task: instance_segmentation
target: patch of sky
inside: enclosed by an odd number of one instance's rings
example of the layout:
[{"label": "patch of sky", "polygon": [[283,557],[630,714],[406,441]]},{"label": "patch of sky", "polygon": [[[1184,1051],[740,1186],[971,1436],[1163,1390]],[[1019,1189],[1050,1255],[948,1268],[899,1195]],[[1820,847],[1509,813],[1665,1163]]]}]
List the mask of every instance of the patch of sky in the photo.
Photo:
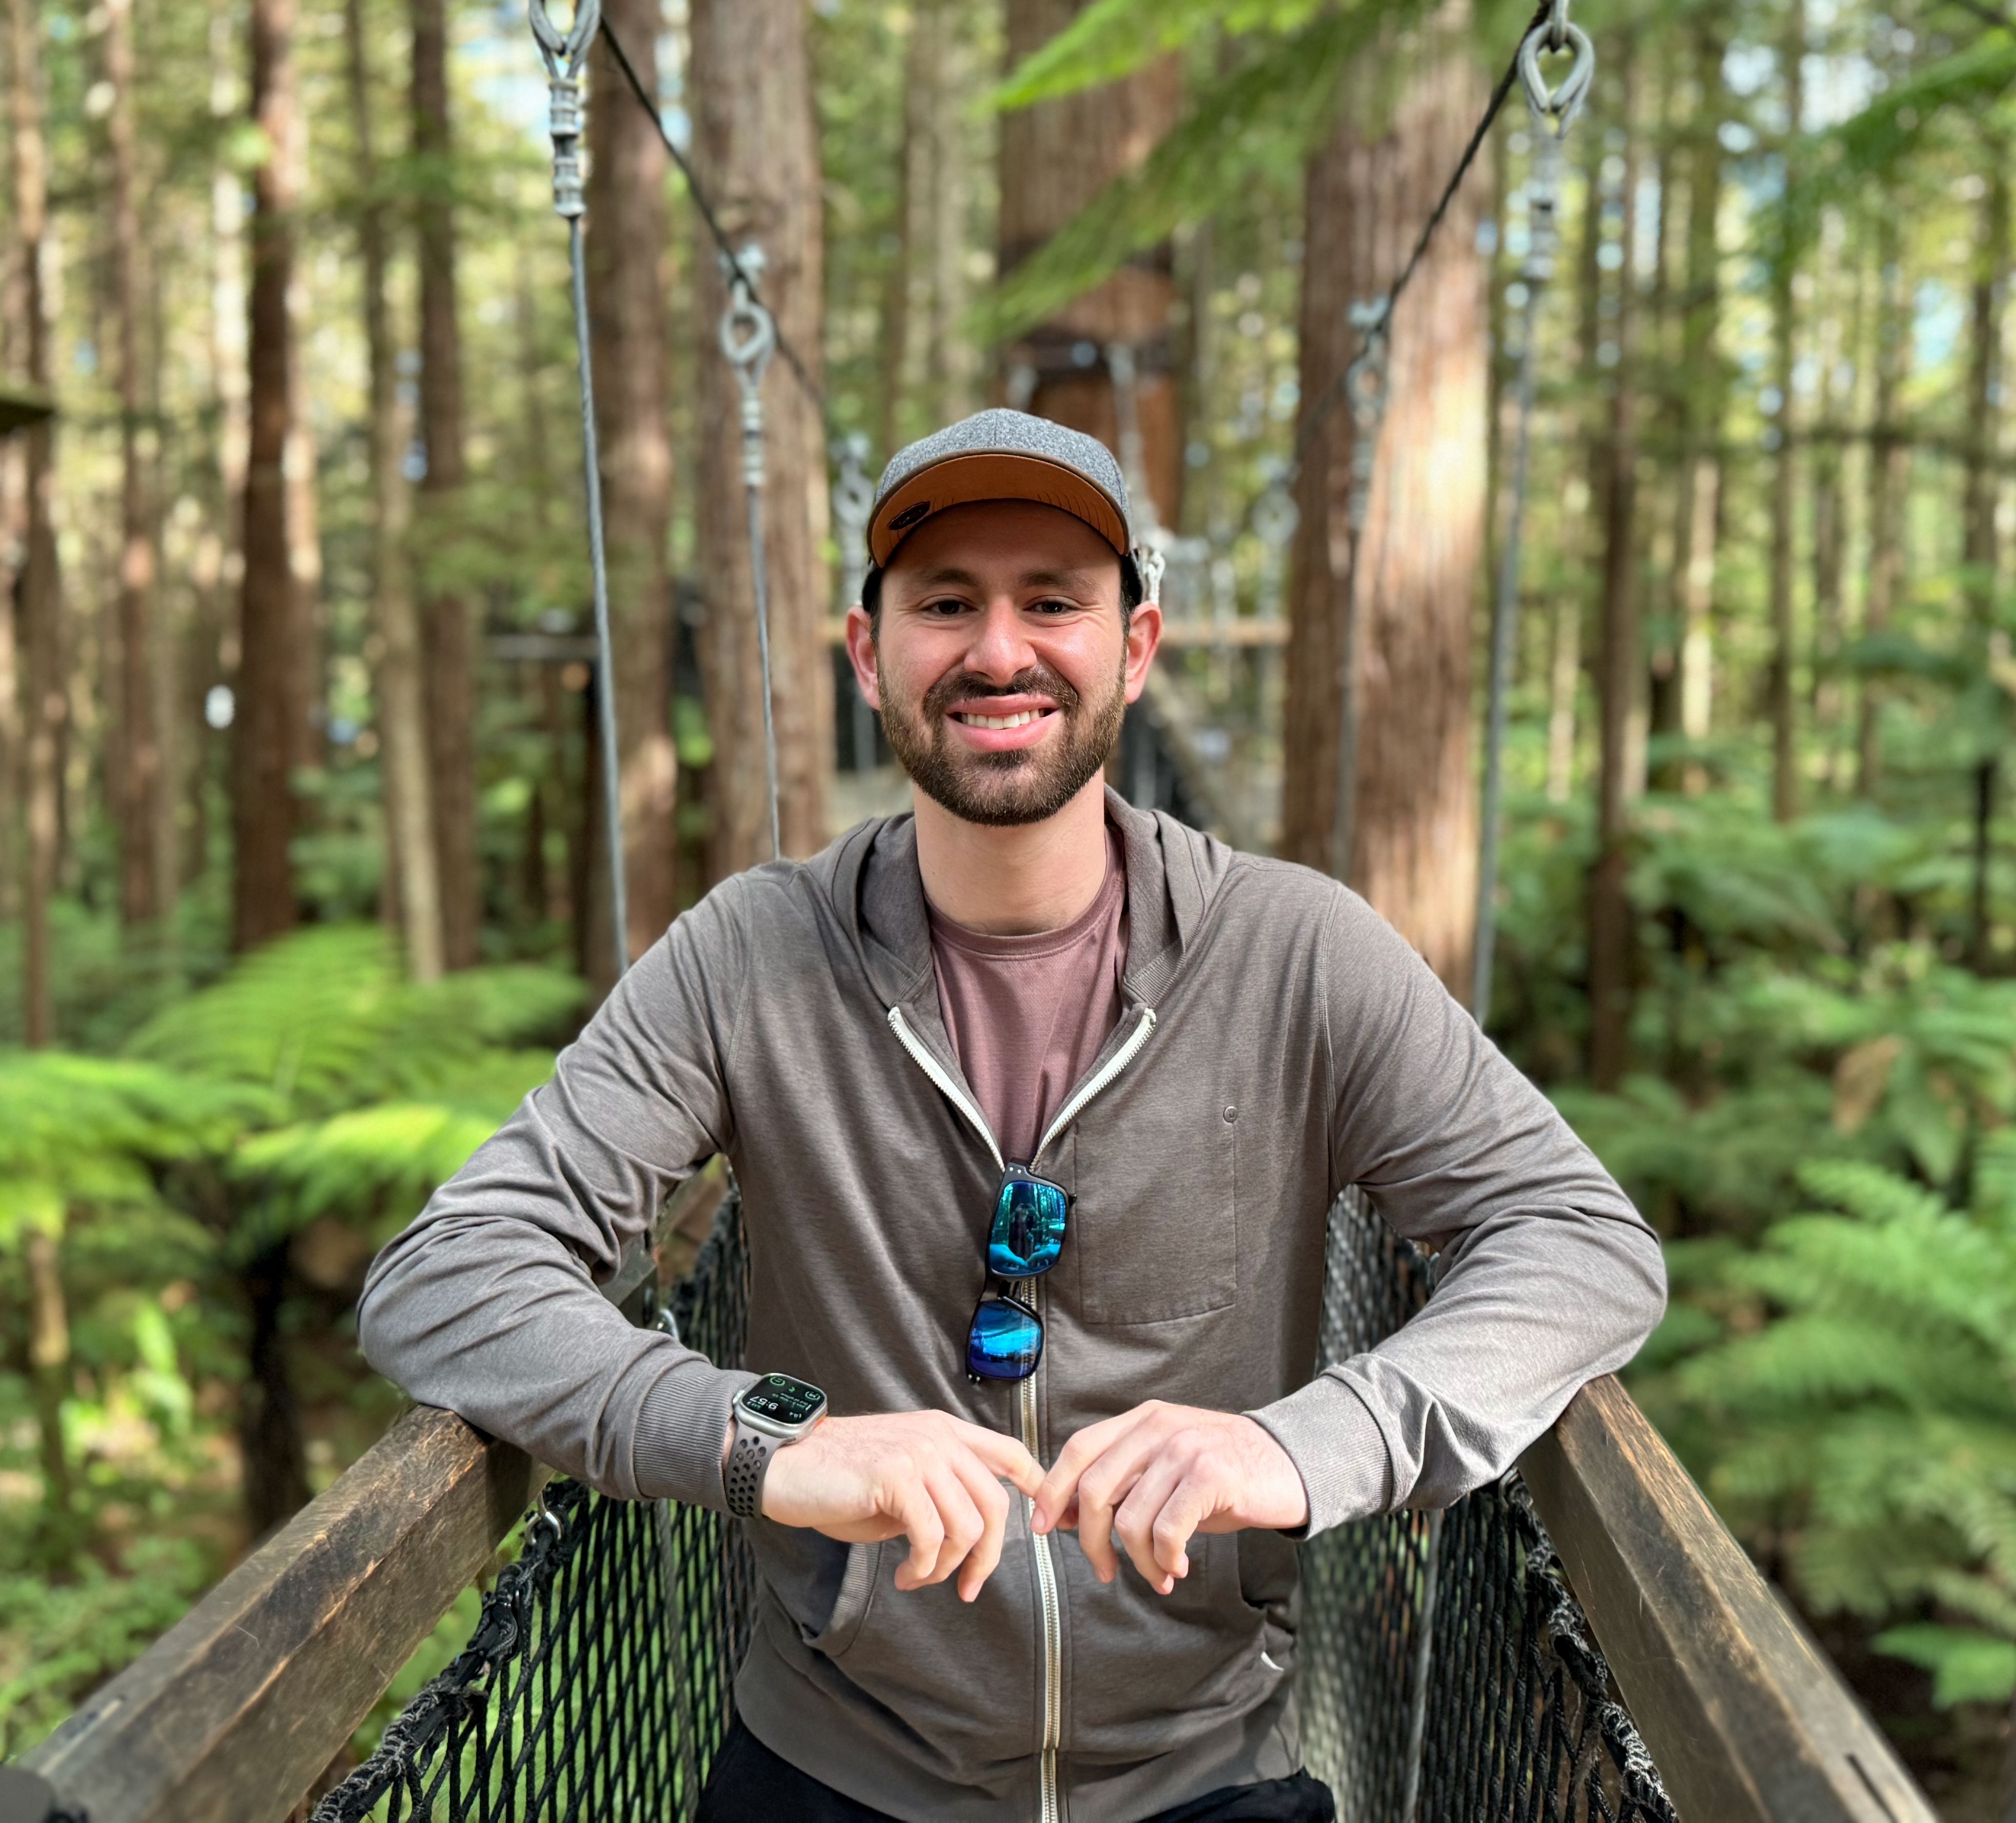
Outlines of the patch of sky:
[{"label": "patch of sky", "polygon": [[1958,291],[1939,279],[1930,278],[1921,281],[1916,289],[1913,306],[1913,343],[1914,373],[1923,373],[1939,368],[1952,358],[1965,327],[1966,312]]}]

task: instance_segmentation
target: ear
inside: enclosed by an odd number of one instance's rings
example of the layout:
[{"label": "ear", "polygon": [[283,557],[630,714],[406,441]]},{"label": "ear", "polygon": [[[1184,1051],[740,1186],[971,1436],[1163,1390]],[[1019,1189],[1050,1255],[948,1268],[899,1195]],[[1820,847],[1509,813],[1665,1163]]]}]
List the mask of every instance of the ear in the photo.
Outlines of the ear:
[{"label": "ear", "polygon": [[865,610],[857,603],[848,609],[844,632],[847,653],[865,701],[878,712],[881,708],[873,625]]},{"label": "ear", "polygon": [[1161,608],[1157,602],[1146,600],[1133,609],[1129,621],[1126,637],[1125,672],[1125,700],[1130,704],[1139,700],[1152,660],[1159,645],[1164,624]]}]

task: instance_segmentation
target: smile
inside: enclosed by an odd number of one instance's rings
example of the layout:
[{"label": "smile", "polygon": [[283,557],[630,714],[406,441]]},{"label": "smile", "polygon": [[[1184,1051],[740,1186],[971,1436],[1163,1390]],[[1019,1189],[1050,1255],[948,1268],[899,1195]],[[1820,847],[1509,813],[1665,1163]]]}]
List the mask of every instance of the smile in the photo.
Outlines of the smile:
[{"label": "smile", "polygon": [[1037,721],[1052,712],[1046,710],[1028,710],[1004,716],[990,716],[970,712],[955,712],[953,719],[968,726],[995,730],[1014,729]]}]

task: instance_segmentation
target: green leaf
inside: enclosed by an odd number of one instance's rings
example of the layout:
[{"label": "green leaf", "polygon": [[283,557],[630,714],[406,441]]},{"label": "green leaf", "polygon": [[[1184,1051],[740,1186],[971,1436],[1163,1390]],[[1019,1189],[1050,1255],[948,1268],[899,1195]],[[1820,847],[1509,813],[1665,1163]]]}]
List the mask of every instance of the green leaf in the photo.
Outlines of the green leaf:
[{"label": "green leaf", "polygon": [[2016,1692],[2016,1641],[2001,1639],[1973,1630],[1921,1624],[1891,1628],[1877,1635],[1871,1642],[1877,1650],[1931,1671],[1935,1679],[1934,1703],[1941,1709],[1968,1702],[2004,1703]]}]

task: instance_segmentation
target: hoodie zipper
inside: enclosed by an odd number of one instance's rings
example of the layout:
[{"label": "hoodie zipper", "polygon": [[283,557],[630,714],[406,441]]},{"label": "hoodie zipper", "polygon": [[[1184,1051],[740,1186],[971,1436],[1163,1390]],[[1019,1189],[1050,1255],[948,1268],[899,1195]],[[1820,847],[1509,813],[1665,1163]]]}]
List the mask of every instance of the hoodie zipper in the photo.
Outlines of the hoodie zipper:
[{"label": "hoodie zipper", "polygon": [[[1036,1535],[1031,1526],[1030,1533],[1042,1616],[1043,1687],[1043,1729],[1040,1760],[1039,1823],[1061,1823],[1057,1759],[1061,1738],[1061,1616],[1057,1575],[1048,1535]],[[1073,1092],[1042,1137],[1029,1168],[1032,1172],[1048,1147],[1089,1102],[1112,1083],[1144,1046],[1157,1021],[1153,1008],[1143,1007],[1133,1032],[1111,1058]],[[909,1055],[983,1138],[999,1169],[1006,1169],[999,1146],[981,1111],[955,1078],[941,1065],[909,1028],[899,1008],[892,1005],[887,1014],[890,1026]],[[1019,1407],[1023,1443],[1032,1457],[1042,1461],[1035,1374],[1019,1383]],[[1031,1281],[1031,1307],[1041,1310],[1040,1281]]]}]

